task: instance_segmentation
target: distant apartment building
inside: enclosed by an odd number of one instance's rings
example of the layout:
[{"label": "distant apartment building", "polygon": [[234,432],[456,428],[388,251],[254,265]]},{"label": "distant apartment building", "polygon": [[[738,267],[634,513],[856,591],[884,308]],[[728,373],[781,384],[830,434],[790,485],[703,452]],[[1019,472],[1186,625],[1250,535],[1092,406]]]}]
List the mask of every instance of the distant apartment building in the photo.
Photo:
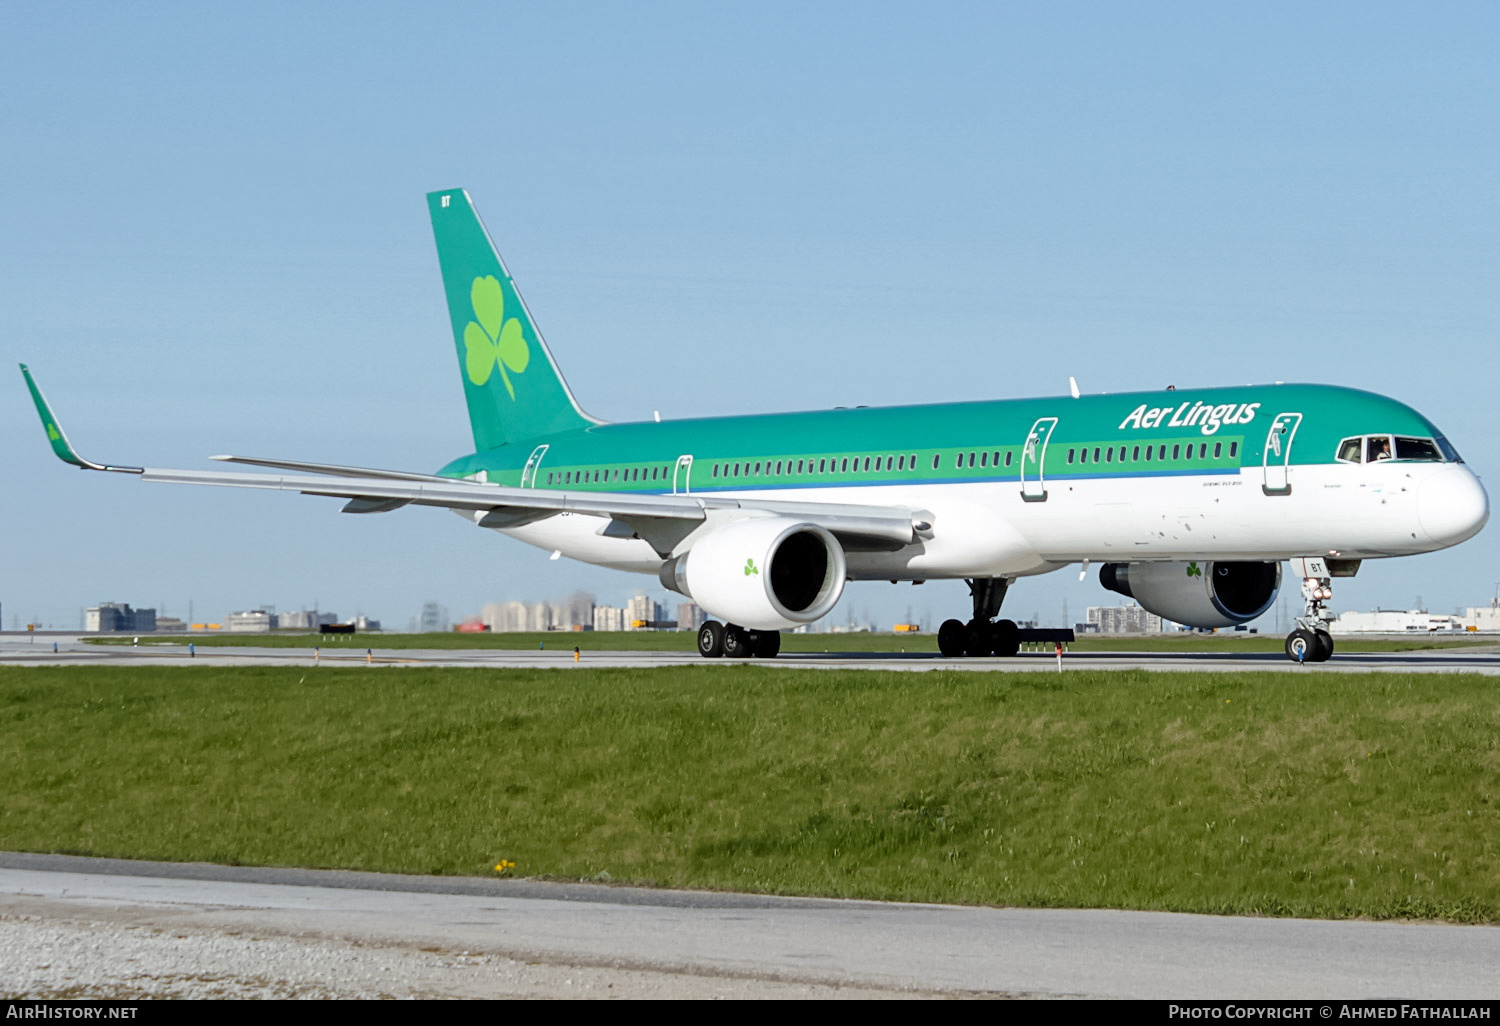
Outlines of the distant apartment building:
[{"label": "distant apartment building", "polygon": [[85,621],[85,630],[91,632],[123,631],[128,632],[147,632],[156,630],[156,609],[132,609],[129,604],[106,602],[86,610]]},{"label": "distant apartment building", "polygon": [[447,608],[436,602],[427,602],[423,606],[419,624],[419,630],[426,633],[435,632],[447,632],[449,625],[448,613]]},{"label": "distant apartment building", "polygon": [[1150,613],[1134,603],[1128,603],[1124,606],[1110,607],[1088,607],[1086,616],[1087,631],[1103,634],[1145,633],[1160,633],[1163,629],[1163,622],[1160,616]]},{"label": "distant apartment building", "polygon": [[662,619],[662,610],[660,604],[644,594],[638,594],[629,601],[625,609],[625,630],[638,629],[634,624],[641,623],[651,624]]},{"label": "distant apartment building", "polygon": [[676,620],[679,630],[686,630],[697,631],[707,619],[706,615],[700,606],[693,602],[686,602],[677,604],[677,613]]},{"label": "distant apartment building", "polygon": [[595,631],[623,631],[625,627],[625,608],[595,605],[593,615],[593,625]]}]

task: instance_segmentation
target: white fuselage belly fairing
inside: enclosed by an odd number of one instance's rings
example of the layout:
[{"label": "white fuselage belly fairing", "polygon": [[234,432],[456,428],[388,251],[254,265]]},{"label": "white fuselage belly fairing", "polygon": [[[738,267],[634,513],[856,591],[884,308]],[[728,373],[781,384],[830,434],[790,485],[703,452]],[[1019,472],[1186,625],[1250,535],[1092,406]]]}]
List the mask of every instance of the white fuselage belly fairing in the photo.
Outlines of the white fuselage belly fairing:
[{"label": "white fuselage belly fairing", "polygon": [[[932,513],[933,536],[893,552],[847,552],[849,578],[894,580],[1021,576],[1047,572],[1078,561],[1183,560],[1278,560],[1301,555],[1338,554],[1347,558],[1374,558],[1432,551],[1455,542],[1428,537],[1419,518],[1417,496],[1425,480],[1442,473],[1469,473],[1450,464],[1394,463],[1366,465],[1304,465],[1291,468],[1288,494],[1265,494],[1263,470],[1249,467],[1230,473],[1152,477],[1060,478],[1047,481],[1044,501],[1025,501],[1015,480],[969,484],[899,485],[754,490],[746,493],[758,499],[903,506]],[[644,540],[601,535],[605,518],[563,512],[533,524],[499,530],[510,537],[587,563],[655,575],[663,560]],[[733,495],[731,489],[700,494]]]}]

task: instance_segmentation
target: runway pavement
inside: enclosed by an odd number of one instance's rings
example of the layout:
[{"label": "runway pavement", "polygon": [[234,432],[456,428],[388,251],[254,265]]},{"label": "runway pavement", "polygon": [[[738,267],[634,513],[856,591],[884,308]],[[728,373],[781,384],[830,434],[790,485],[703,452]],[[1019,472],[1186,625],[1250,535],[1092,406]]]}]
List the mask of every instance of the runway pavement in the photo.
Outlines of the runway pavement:
[{"label": "runway pavement", "polygon": [[[774,660],[704,660],[692,652],[585,651],[575,664],[571,639],[561,640],[557,648],[540,651],[483,649],[461,650],[381,649],[377,638],[327,645],[316,658],[309,650],[244,647],[203,647],[190,656],[186,645],[98,645],[85,643],[79,635],[46,635],[31,641],[13,634],[0,638],[0,665],[179,665],[240,666],[251,665],[400,667],[413,665],[494,668],[644,667],[751,664],[784,667],[927,671],[936,670],[1060,672],[1052,652],[1023,653],[1013,658],[950,659],[935,653],[783,653]],[[1150,670],[1194,672],[1269,671],[1312,674],[1328,672],[1399,672],[1500,674],[1500,649],[1482,645],[1479,650],[1461,649],[1371,653],[1338,653],[1327,664],[1295,665],[1281,653],[1212,653],[1068,652],[1062,660],[1062,670]]]},{"label": "runway pavement", "polygon": [[[1111,911],[972,908],[614,888],[592,885],[163,864],[0,853],[0,931],[17,941],[0,946],[0,980],[87,979],[108,990],[97,965],[67,965],[69,945],[55,940],[45,951],[24,942],[24,930],[51,922],[107,932],[128,950],[97,951],[75,944],[85,960],[118,957],[122,993],[174,993],[180,976],[217,980],[233,994],[238,980],[277,994],[358,994],[492,996],[519,994],[598,996],[962,996],[1269,999],[1494,999],[1500,996],[1500,927],[1239,918]],[[306,947],[306,957],[287,959],[287,944]]]}]

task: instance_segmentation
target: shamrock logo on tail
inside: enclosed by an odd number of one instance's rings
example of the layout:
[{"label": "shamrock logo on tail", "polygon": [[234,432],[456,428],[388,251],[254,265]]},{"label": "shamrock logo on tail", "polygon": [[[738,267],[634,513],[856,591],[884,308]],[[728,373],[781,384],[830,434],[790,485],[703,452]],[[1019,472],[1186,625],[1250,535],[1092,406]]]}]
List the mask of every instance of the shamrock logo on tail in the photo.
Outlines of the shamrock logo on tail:
[{"label": "shamrock logo on tail", "polygon": [[1186,570],[1186,575],[1190,577],[1196,576],[1201,577],[1202,575],[1202,571],[1199,567],[1197,561],[1191,561]]},{"label": "shamrock logo on tail", "polygon": [[47,424],[47,435],[51,441],[58,441],[60,438],[60,434],[54,424]]},{"label": "shamrock logo on tail", "polygon": [[746,564],[743,571],[745,576],[758,575],[759,571],[755,566],[753,560],[747,558]]},{"label": "shamrock logo on tail", "polygon": [[504,319],[504,295],[501,285],[494,276],[475,277],[471,291],[471,302],[477,321],[470,321],[464,332],[465,366],[469,381],[478,386],[484,385],[497,367],[509,395],[514,401],[515,391],[507,369],[516,374],[522,374],[529,364],[530,352],[518,318]]}]

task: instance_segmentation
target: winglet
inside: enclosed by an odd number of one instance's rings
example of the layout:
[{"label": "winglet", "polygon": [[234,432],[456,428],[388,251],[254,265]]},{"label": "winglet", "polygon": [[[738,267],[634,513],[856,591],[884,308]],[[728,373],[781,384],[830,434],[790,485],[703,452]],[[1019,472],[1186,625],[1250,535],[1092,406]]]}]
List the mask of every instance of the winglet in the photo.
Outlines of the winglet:
[{"label": "winglet", "polygon": [[25,364],[20,364],[20,368],[46,432],[50,444],[55,454],[63,461],[83,469],[142,474],[144,468],[103,465],[82,458],[72,447]]}]

